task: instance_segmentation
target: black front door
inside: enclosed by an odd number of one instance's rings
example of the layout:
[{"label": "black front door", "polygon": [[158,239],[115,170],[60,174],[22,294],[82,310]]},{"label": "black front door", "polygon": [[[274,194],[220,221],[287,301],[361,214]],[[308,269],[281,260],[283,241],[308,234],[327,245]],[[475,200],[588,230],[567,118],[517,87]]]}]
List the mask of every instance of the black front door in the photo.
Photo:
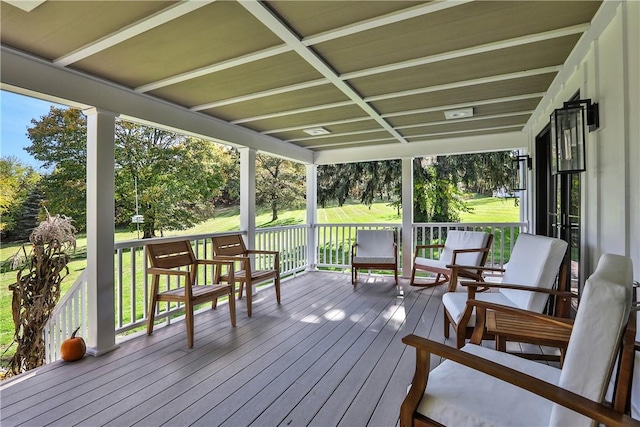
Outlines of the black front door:
[{"label": "black front door", "polygon": [[572,291],[580,294],[581,288],[580,267],[581,255],[580,251],[581,229],[581,215],[580,211],[581,199],[581,180],[580,173],[552,175],[550,165],[550,127],[546,127],[536,138],[536,234],[560,238],[568,243],[569,249],[566,259],[566,280],[570,281]]}]

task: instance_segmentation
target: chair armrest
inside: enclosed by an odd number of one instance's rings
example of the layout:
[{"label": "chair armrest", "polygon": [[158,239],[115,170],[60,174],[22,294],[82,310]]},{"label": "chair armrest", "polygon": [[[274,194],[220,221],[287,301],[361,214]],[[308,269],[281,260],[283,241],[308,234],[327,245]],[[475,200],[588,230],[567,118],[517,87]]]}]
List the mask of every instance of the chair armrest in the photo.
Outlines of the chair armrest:
[{"label": "chair armrest", "polygon": [[235,259],[233,260],[223,260],[219,258],[221,257],[213,257],[215,258],[211,260],[209,259],[200,259],[196,260],[197,265],[198,264],[215,265],[227,265],[231,267],[233,266]]},{"label": "chair armrest", "polygon": [[[434,354],[471,368],[526,390],[577,412],[608,426],[640,426],[640,421],[618,412],[605,405],[591,400],[572,392],[510,368],[434,341],[428,340],[412,334],[404,337],[402,342],[416,348],[416,373],[424,371],[425,361],[429,360],[430,354]],[[417,387],[417,392],[410,390],[407,399],[422,390],[426,389],[427,372],[424,379],[425,384],[412,384],[411,389]],[[410,411],[403,402],[401,417]],[[411,425],[406,422],[408,418],[402,418],[400,426]],[[420,401],[419,399],[411,412],[411,417]],[[417,378],[422,375],[414,375],[414,382]],[[420,395],[420,400],[422,397],[423,391]]]},{"label": "chair armrest", "polygon": [[578,296],[569,291],[562,291],[554,289],[547,289],[536,287],[526,286],[514,284],[500,283],[494,283],[480,282],[482,283],[468,281],[460,282],[461,285],[470,288],[478,288],[478,287],[494,289],[508,289],[519,290],[543,293],[551,295],[561,296],[566,297],[576,297]]},{"label": "chair armrest", "polygon": [[155,267],[148,267],[146,271],[147,274],[159,274],[176,275],[185,276],[189,277],[190,273],[189,271],[185,270],[178,270],[165,268]]},{"label": "chair armrest", "polygon": [[451,264],[446,267],[451,269],[453,268],[470,269],[486,271],[500,272],[504,272],[507,271],[503,268],[497,267],[479,266],[463,265]]},{"label": "chair armrest", "polygon": [[489,302],[478,300],[467,300],[467,306],[468,306],[504,312],[515,315],[529,318],[547,323],[554,326],[571,330],[573,326],[574,320],[567,318],[561,318],[544,314],[526,310]]}]

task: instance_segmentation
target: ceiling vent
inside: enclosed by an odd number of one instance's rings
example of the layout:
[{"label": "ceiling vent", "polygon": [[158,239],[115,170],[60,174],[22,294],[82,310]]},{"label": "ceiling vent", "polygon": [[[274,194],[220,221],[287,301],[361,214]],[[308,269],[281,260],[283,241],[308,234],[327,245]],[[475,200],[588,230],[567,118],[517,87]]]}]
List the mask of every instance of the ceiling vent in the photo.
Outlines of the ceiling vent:
[{"label": "ceiling vent", "polygon": [[304,132],[312,136],[330,135],[330,131],[322,127],[315,127],[317,128],[313,128],[303,129]]},{"label": "ceiling vent", "polygon": [[469,108],[465,108],[453,110],[449,110],[444,112],[446,120],[450,120],[468,118],[473,116],[473,109],[474,108],[470,107]]}]

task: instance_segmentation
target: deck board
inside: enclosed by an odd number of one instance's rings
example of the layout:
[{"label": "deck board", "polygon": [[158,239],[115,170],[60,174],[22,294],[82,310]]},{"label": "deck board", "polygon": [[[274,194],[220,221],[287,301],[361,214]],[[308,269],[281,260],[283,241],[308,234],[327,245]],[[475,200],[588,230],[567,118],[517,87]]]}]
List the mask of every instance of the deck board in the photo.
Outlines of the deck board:
[{"label": "deck board", "polygon": [[[413,288],[401,279],[404,295],[400,297],[391,277],[362,274],[355,289],[346,273],[310,272],[282,282],[282,305],[276,305],[272,289],[260,289],[254,300],[253,317],[248,319],[244,300],[237,302],[237,327],[230,327],[226,303],[213,310],[204,310],[196,315],[194,349],[187,348],[183,321],[176,319],[169,325],[156,327],[152,336],[140,333],[122,342],[117,350],[97,358],[88,356],[72,364],[57,362],[37,370],[37,375],[27,374],[0,384],[1,426],[175,426],[202,425],[249,426],[355,425],[396,426],[400,404],[412,377],[415,353],[400,342],[403,336],[414,333],[454,346],[454,339],[444,340],[441,297],[445,287]],[[441,359],[434,357],[431,362],[433,368]]]}]

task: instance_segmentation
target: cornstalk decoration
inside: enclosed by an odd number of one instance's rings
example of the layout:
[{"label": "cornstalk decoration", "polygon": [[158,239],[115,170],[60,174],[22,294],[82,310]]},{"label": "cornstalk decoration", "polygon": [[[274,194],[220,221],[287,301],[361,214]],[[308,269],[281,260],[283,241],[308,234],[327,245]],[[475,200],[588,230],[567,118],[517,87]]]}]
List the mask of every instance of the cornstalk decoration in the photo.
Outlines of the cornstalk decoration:
[{"label": "cornstalk decoration", "polygon": [[60,284],[69,272],[67,265],[70,259],[67,251],[71,248],[75,249],[75,227],[71,224],[72,218],[58,215],[52,217],[47,211],[47,219],[34,229],[30,236],[31,250],[28,255],[24,245],[14,258],[13,266],[18,269],[15,283],[9,286],[9,290],[13,292],[12,309],[15,330],[14,340],[17,344],[17,349],[8,366],[8,375],[14,375],[43,365],[45,360],[45,349],[43,337],[43,330],[60,296]]}]

